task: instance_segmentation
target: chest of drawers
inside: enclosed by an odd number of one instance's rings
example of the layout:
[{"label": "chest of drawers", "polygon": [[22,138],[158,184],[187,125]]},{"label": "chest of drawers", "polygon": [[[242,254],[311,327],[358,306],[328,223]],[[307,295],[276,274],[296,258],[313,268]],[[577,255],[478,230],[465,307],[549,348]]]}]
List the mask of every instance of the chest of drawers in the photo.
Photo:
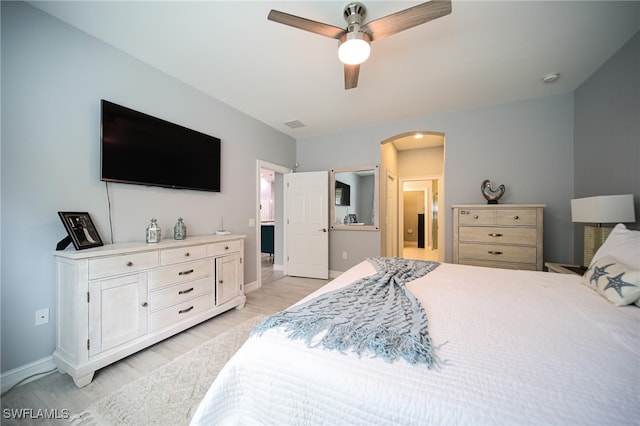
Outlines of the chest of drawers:
[{"label": "chest of drawers", "polygon": [[542,271],[543,265],[543,210],[545,206],[541,204],[506,204],[502,205],[453,205],[453,262],[463,264],[511,269],[536,270]]},{"label": "chest of drawers", "polygon": [[72,376],[77,386],[81,387],[90,383],[96,370],[234,307],[242,308],[245,304],[243,262],[245,237],[240,235],[191,237],[185,240],[165,240],[157,244],[135,243],[114,244],[81,251],[56,251],[58,296],[56,349],[53,359],[59,370]]}]

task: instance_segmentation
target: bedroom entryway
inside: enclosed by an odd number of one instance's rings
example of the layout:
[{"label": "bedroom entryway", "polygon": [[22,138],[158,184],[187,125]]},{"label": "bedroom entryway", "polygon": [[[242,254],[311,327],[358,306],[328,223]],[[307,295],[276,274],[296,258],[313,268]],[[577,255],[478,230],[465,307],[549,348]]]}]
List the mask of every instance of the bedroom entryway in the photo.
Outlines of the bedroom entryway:
[{"label": "bedroom entryway", "polygon": [[256,229],[256,246],[258,278],[252,287],[259,288],[266,282],[276,280],[286,275],[324,279],[328,278],[328,172],[317,172],[293,173],[292,169],[257,159],[256,179],[257,183],[256,216],[259,220]]},{"label": "bedroom entryway", "polygon": [[284,229],[283,223],[284,219],[284,175],[293,171],[289,168],[263,161],[257,160],[257,187],[258,197],[256,201],[256,215],[258,222],[256,227],[258,270],[258,288],[267,283],[285,276],[283,263],[284,249],[283,237]]},{"label": "bedroom entryway", "polygon": [[414,259],[442,261],[444,256],[444,215],[438,209],[444,202],[444,184],[443,180],[445,139],[444,132],[414,131],[400,134],[381,142],[381,173],[388,178],[383,180],[381,212],[383,216],[381,224],[381,255],[386,256],[398,256]]}]

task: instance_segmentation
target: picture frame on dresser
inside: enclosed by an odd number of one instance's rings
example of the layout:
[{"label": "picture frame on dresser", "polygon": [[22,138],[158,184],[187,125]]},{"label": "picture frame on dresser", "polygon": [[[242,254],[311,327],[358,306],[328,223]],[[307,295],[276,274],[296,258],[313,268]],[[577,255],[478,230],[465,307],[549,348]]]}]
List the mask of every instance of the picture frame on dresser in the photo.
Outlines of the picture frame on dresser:
[{"label": "picture frame on dresser", "polygon": [[56,249],[61,250],[67,247],[69,243],[73,243],[75,250],[80,250],[102,246],[104,245],[88,212],[63,212],[59,211],[58,214],[67,232],[68,236],[59,242]]}]

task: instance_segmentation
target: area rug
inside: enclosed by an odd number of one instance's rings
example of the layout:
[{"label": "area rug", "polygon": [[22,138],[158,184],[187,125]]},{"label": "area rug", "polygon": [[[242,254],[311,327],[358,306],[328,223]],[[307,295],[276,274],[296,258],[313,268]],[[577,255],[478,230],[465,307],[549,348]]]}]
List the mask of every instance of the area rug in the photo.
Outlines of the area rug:
[{"label": "area rug", "polygon": [[256,316],[198,346],[148,374],[124,386],[110,395],[98,401],[81,413],[72,416],[70,420],[74,426],[133,425],[187,425],[204,395],[219,372],[230,358],[248,338],[250,332],[263,317]]}]

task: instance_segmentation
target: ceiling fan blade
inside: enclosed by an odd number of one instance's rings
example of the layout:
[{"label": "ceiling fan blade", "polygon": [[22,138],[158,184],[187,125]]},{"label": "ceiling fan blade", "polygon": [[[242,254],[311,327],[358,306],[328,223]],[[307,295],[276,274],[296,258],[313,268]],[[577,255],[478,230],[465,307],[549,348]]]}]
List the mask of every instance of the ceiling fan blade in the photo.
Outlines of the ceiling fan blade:
[{"label": "ceiling fan blade", "polygon": [[370,22],[364,25],[365,31],[368,32],[372,40],[377,40],[441,17],[450,14],[452,10],[451,4],[451,0],[432,0],[432,1],[421,4],[378,19]]},{"label": "ceiling fan blade", "polygon": [[344,68],[345,90],[351,89],[357,87],[357,84],[359,75],[360,65],[352,65],[344,64]]},{"label": "ceiling fan blade", "polygon": [[275,10],[271,10],[268,15],[269,20],[304,30],[334,39],[339,39],[346,33],[345,29],[322,23]]}]

